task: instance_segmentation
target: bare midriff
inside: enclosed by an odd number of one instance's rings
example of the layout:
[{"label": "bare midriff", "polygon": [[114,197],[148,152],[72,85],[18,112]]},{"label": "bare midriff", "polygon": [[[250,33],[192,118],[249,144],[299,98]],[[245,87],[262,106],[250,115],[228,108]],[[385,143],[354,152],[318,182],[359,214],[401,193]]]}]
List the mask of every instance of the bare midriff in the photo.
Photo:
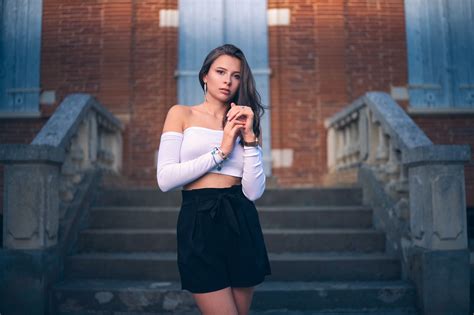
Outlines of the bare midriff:
[{"label": "bare midriff", "polygon": [[183,190],[187,190],[205,188],[223,188],[230,187],[234,185],[238,185],[241,184],[241,178],[229,175],[220,174],[214,173],[206,173],[206,174],[194,181],[183,186]]}]

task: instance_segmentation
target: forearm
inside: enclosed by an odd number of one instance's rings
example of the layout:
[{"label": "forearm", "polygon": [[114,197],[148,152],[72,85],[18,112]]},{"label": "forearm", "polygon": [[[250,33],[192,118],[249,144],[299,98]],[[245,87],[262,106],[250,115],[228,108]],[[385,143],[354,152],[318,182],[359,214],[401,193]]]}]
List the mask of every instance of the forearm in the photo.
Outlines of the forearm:
[{"label": "forearm", "polygon": [[265,189],[265,183],[266,179],[263,167],[262,152],[260,147],[250,147],[244,146],[243,163],[242,188],[244,195],[250,200],[255,200],[261,197]]},{"label": "forearm", "polygon": [[216,162],[219,163],[223,160],[218,154],[212,155],[210,151],[192,160],[184,162],[180,162],[179,157],[180,147],[181,143],[179,133],[169,133],[162,137],[158,154],[157,169],[157,180],[159,188],[165,192],[184,185],[200,177],[216,166]]}]

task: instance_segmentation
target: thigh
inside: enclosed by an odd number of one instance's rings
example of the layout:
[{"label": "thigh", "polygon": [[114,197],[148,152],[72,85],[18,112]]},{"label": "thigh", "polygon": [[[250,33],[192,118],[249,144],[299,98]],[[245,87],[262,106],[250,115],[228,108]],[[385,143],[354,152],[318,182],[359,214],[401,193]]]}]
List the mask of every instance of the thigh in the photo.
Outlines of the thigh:
[{"label": "thigh", "polygon": [[236,306],[239,315],[247,315],[251,306],[254,289],[254,287],[242,287],[240,288],[236,287],[232,287],[232,292]]},{"label": "thigh", "polygon": [[232,289],[229,287],[223,289],[211,292],[205,293],[193,294],[195,301],[203,315],[237,315],[239,314],[235,304]]}]

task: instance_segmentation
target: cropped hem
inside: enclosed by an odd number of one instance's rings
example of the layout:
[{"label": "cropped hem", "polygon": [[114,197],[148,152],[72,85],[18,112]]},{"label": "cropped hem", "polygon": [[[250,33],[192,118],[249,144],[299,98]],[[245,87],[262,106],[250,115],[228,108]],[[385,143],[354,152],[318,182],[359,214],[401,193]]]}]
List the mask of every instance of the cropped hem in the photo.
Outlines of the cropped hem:
[{"label": "cropped hem", "polygon": [[182,285],[182,290],[185,290],[190,292],[191,293],[196,294],[209,293],[221,290],[225,288],[230,287],[230,284],[226,284],[226,285],[217,286],[213,288],[209,289],[207,288],[197,289],[193,289],[186,286]]}]

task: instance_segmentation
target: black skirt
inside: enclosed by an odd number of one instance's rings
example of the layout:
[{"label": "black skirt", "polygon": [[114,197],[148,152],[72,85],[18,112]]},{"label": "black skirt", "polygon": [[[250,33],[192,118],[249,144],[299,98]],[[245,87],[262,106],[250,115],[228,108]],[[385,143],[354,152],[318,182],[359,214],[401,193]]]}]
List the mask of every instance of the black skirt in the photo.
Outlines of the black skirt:
[{"label": "black skirt", "polygon": [[182,190],[182,203],[177,224],[178,264],[182,288],[193,293],[203,293],[215,291],[228,287],[250,287],[261,283],[266,275],[270,275],[271,271],[267,253],[256,207],[242,192],[242,185],[235,185],[227,188],[205,188],[189,190]]}]

